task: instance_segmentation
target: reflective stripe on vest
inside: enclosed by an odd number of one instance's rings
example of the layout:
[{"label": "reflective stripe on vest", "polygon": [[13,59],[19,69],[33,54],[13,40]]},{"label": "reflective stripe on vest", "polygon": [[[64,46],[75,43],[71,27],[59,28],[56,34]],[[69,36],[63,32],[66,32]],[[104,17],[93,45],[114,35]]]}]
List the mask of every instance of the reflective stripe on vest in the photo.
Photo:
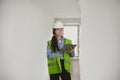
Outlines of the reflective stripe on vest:
[{"label": "reflective stripe on vest", "polygon": [[63,60],[65,61],[63,62],[70,64],[70,61]]},{"label": "reflective stripe on vest", "polygon": [[[57,64],[59,63],[56,62],[48,64],[48,66],[59,65]],[[65,61],[63,62],[70,64],[70,61],[63,60]]]},{"label": "reflective stripe on vest", "polygon": [[59,65],[57,64],[59,63],[56,62],[48,64],[48,66]]}]

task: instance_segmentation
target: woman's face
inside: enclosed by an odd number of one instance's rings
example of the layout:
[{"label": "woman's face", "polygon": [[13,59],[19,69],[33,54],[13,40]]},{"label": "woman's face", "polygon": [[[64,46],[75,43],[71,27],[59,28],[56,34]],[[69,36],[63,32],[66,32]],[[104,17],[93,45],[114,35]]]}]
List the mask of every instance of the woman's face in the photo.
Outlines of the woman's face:
[{"label": "woman's face", "polygon": [[55,33],[56,36],[63,36],[63,28],[56,28]]}]

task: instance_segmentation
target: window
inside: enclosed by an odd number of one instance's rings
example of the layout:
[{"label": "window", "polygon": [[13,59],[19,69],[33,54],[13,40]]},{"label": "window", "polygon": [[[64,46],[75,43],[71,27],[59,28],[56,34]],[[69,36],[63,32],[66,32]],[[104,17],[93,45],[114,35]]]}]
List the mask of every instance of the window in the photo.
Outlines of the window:
[{"label": "window", "polygon": [[76,44],[77,46],[75,49],[75,56],[79,56],[78,51],[78,26],[64,26],[64,37],[69,39],[72,40],[72,44]]}]

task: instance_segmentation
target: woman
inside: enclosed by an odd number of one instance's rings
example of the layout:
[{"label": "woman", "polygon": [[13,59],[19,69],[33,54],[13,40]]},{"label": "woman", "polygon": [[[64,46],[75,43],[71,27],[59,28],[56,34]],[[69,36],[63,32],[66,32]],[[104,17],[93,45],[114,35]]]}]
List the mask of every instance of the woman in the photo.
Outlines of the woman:
[{"label": "woman", "polygon": [[64,26],[63,28],[63,23],[59,21],[58,21],[54,23],[53,30],[53,35],[52,39],[48,41],[47,51],[48,65],[48,69],[50,77],[50,80],[59,80],[59,78],[60,76],[62,80],[71,80],[70,70],[71,70],[70,62],[70,58],[75,56],[74,52],[74,48],[71,48],[63,52],[62,52],[59,50],[63,48],[65,44],[73,44],[70,42],[72,41],[68,39],[63,37],[63,32]]}]

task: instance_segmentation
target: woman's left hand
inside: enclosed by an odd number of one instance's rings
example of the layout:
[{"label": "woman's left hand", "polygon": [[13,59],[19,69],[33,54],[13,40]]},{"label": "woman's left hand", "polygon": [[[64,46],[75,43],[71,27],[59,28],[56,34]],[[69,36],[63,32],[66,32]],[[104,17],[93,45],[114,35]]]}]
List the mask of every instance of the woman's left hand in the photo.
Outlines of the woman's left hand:
[{"label": "woman's left hand", "polygon": [[74,53],[74,47],[73,49],[72,47],[68,49],[70,53]]}]

